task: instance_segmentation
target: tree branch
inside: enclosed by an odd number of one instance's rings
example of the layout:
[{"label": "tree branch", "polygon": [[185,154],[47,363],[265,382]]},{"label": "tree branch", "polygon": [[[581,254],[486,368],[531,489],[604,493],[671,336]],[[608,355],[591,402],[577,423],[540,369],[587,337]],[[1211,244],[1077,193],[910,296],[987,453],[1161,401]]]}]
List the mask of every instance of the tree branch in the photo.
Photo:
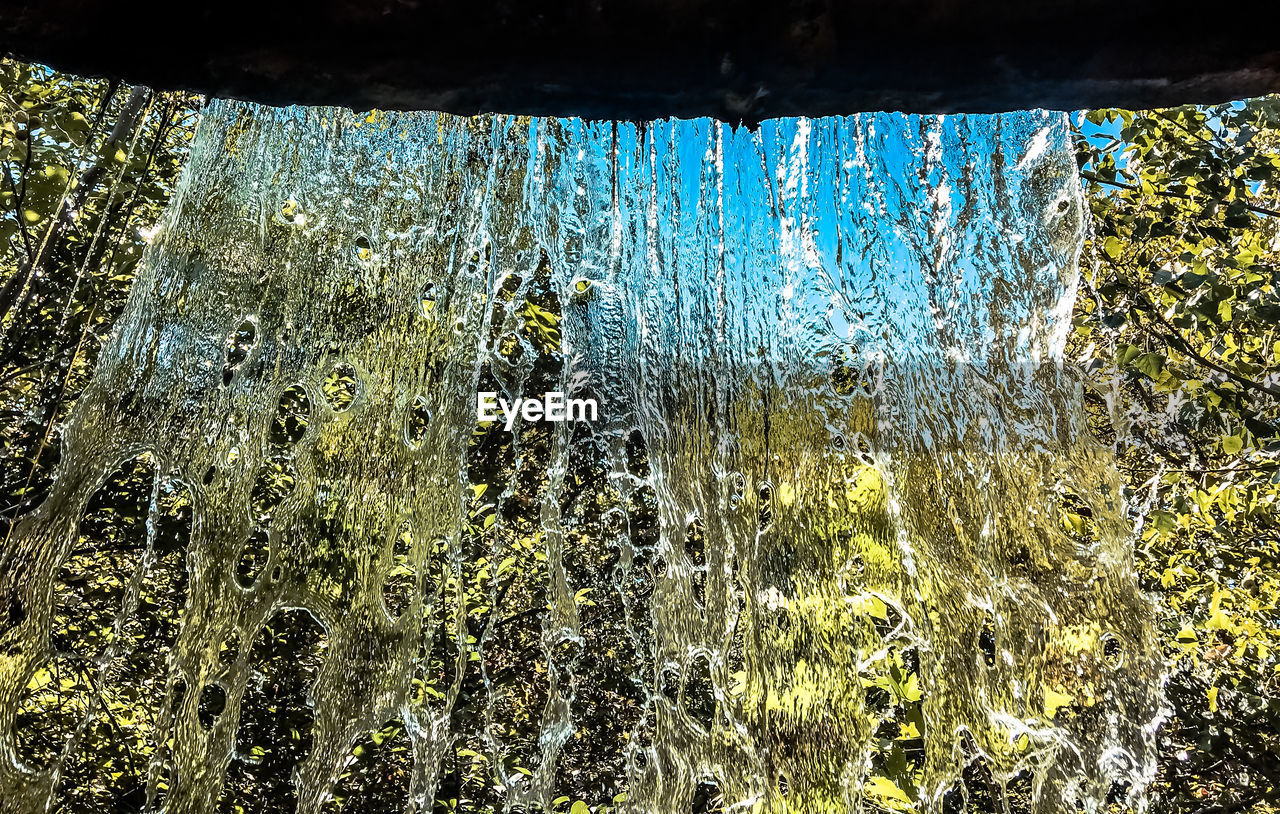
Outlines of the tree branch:
[{"label": "tree branch", "polygon": [[[21,270],[0,287],[0,321],[5,320],[18,305],[29,285],[34,273],[44,263],[46,250],[51,246],[57,245],[63,231],[71,221],[70,214],[80,210],[104,173],[121,141],[132,132],[150,93],[144,88],[134,88],[121,111],[116,123],[103,146],[102,153],[92,166],[82,174],[76,186],[74,195],[64,198],[35,254]],[[110,86],[95,123],[95,129],[86,141],[87,145],[92,143],[93,135],[105,112],[118,84],[113,82]],[[32,146],[28,141],[28,157]]]},{"label": "tree branch", "polygon": [[[1081,170],[1079,175],[1086,179],[1101,184],[1131,191],[1142,191],[1142,186],[1134,184],[1128,184],[1103,178],[1092,172]],[[1241,203],[1247,210],[1266,216],[1280,218],[1280,211],[1262,207],[1242,200],[1236,202]],[[1154,194],[1160,196],[1188,200],[1195,200],[1194,196],[1183,193],[1177,193],[1166,190],[1154,190]]]},{"label": "tree branch", "polygon": [[1123,271],[1112,258],[1106,257],[1107,261],[1117,273],[1116,283],[1131,294],[1139,304],[1140,309],[1148,313],[1169,332],[1160,331],[1156,334],[1201,364],[1224,375],[1244,387],[1280,400],[1280,391],[1262,383],[1256,382],[1208,359],[1192,348],[1185,338],[1181,336],[1177,328],[1169,323],[1151,301],[1126,279]]},{"label": "tree branch", "polygon": [[23,213],[23,208],[27,186],[26,180],[30,167],[33,150],[30,141],[31,137],[29,128],[27,129],[26,152],[20,173],[22,182],[21,190],[6,169],[5,175],[11,186],[14,196],[14,209],[28,261],[29,263],[34,256],[31,238]]},{"label": "tree branch", "polygon": [[1201,135],[1193,131],[1184,124],[1178,121],[1174,118],[1164,111],[1155,111],[1155,115],[1164,120],[1174,125],[1189,135],[1210,148],[1223,150],[1228,149],[1228,145],[1222,141],[1220,136],[1215,133],[1214,136],[1218,143],[1216,144],[1206,139]]}]

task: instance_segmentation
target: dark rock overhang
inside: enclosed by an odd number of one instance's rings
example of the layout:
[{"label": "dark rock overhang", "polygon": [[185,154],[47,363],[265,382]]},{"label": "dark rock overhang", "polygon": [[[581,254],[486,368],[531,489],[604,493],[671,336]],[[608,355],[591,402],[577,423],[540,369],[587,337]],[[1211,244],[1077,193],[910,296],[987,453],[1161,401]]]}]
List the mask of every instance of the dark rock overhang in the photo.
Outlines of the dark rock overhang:
[{"label": "dark rock overhang", "polygon": [[1044,2],[1008,0],[778,0],[426,0],[212,1],[0,0],[0,50],[64,70],[275,104],[336,104],[357,108],[434,109],[460,113],[495,112],[625,119],[705,116],[748,121],[783,115],[821,115],[873,110],[921,112],[984,112],[1028,108],[1154,107],[1196,102],[1218,102],[1280,90],[1280,36],[1276,35],[1274,3],[1244,2],[1210,4],[1163,0]]}]

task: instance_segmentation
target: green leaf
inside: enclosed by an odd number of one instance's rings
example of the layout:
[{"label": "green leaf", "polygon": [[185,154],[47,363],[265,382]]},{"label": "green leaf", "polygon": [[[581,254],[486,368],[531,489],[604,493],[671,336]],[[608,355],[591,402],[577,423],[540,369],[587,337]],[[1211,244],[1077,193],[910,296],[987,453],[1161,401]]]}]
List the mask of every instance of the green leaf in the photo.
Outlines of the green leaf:
[{"label": "green leaf", "polygon": [[1153,352],[1144,354],[1133,363],[1133,367],[1145,374],[1148,377],[1154,380],[1159,378],[1165,363],[1165,358],[1163,354]]}]

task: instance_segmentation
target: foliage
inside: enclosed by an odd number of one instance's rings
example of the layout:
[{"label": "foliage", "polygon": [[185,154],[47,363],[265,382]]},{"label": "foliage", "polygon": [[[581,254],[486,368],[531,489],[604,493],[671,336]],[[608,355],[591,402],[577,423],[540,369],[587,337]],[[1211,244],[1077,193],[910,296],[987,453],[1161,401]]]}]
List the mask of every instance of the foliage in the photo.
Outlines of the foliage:
[{"label": "foliage", "polygon": [[[12,519],[42,500],[61,445],[61,423],[90,375],[100,342],[121,309],[148,233],[157,221],[182,163],[195,120],[194,99],[59,74],[44,68],[0,60],[0,398],[0,530],[7,536]],[[153,699],[165,697],[168,677],[165,642],[173,642],[186,592],[185,555],[191,515],[188,493],[166,481],[156,493],[155,534],[147,568],[141,568],[155,469],[141,458],[119,469],[94,495],[81,525],[81,539],[60,567],[54,598],[53,659],[32,678],[31,691],[17,711],[17,757],[31,768],[41,768],[64,752],[60,795],[66,805],[82,811],[128,811],[145,802],[151,755],[162,761],[164,720]],[[134,574],[141,576],[131,616],[120,615]],[[0,630],[21,621],[21,606],[10,605]],[[78,738],[70,737],[87,721]]]},{"label": "foliage", "polygon": [[98,348],[122,307],[143,248],[160,215],[185,157],[196,119],[195,98],[181,94],[162,94],[109,81],[80,78],[9,60],[0,60],[0,321],[0,529],[6,532],[13,517],[41,500],[60,449],[60,425],[91,372]]},{"label": "foliage", "polygon": [[1141,529],[1136,559],[1143,585],[1163,599],[1162,630],[1171,676],[1166,689],[1173,716],[1161,730],[1161,768],[1155,792],[1156,809],[1169,812],[1272,811],[1280,801],[1280,636],[1278,555],[1280,492],[1280,98],[1268,97],[1243,103],[1142,113],[1114,110],[1089,112],[1076,141],[1095,227],[1086,249],[1072,348],[1092,375],[1091,407],[1098,436],[1114,443]]},{"label": "foliage", "polygon": [[[1264,99],[1238,105],[1146,113],[1101,110],[1082,123],[1078,146],[1095,227],[1086,251],[1071,350],[1093,375],[1089,401],[1097,434],[1115,445],[1140,525],[1137,563],[1146,588],[1161,597],[1172,719],[1164,728],[1154,803],[1160,812],[1275,811],[1280,772],[1276,517],[1280,472],[1280,102]],[[625,774],[618,743],[646,721],[644,689],[629,682],[651,645],[615,619],[648,614],[657,537],[656,499],[650,486],[619,494],[587,438],[557,439],[540,424],[509,432],[477,426],[467,461],[472,493],[463,559],[431,572],[442,635],[421,658],[410,696],[428,707],[456,695],[455,742],[443,765],[436,810],[491,811],[503,792],[494,774],[533,775],[540,751],[537,729],[553,671],[569,665],[586,680],[574,702],[579,730],[565,747],[553,786],[554,811],[575,814],[625,809]],[[174,185],[194,123],[195,99],[82,79],[7,61],[0,63],[0,388],[0,514],[7,523],[41,500],[58,453],[60,425],[92,370],[97,348],[119,313],[139,257]],[[191,516],[190,500],[140,459],[125,465],[101,487],[82,526],[82,539],[59,573],[53,643],[59,655],[32,678],[26,705],[19,712],[19,756],[51,761],[81,720],[92,720],[64,779],[63,800],[81,811],[123,811],[166,789],[163,698],[180,705],[187,688],[167,681],[161,643],[174,637],[187,590],[182,559]],[[293,810],[289,771],[310,749],[305,694],[323,656],[323,638],[302,613],[278,615],[253,643],[229,637],[217,657],[248,664],[255,677],[225,790],[226,809]],[[895,650],[861,681],[884,715],[867,797],[879,811],[915,810],[923,724],[915,653]],[[541,273],[527,283],[510,276],[498,292],[493,339],[512,366],[527,366],[530,391],[560,380],[560,306]],[[412,758],[401,720],[385,722],[354,743],[329,801],[332,810],[391,811],[405,798]],[[568,585],[592,586],[573,595],[585,643],[547,662],[541,643],[548,582],[539,508],[547,497],[550,448],[571,443],[570,466],[560,490]],[[297,393],[283,397],[271,438],[282,453],[257,496],[263,518],[290,486],[287,451],[304,430],[309,406]],[[140,541],[153,482],[160,483],[161,568],[148,572],[137,615],[123,625],[122,588],[142,566]],[[977,762],[963,779],[967,811],[1027,810],[1021,777],[1001,786]],[[358,399],[354,371],[336,367],[322,394],[339,410]],[[707,687],[690,681],[675,692],[708,723],[718,703]],[[264,576],[262,541],[251,539],[234,571],[250,584]],[[615,537],[623,525],[638,553],[622,589]],[[204,722],[222,713],[212,685],[190,693]],[[639,484],[649,475],[642,440],[628,442],[629,472]],[[720,810],[715,785],[704,783],[692,801],[695,812]],[[114,653],[104,687],[84,664]],[[399,541],[390,546],[393,573],[410,578]],[[396,590],[384,595],[388,612],[398,616],[409,604]],[[475,642],[490,626],[503,632],[478,649]],[[496,389],[501,371],[489,370],[484,389]],[[232,344],[226,375],[233,375],[238,353]],[[886,609],[869,605],[865,613],[882,621]],[[23,621],[11,608],[0,627]]]}]

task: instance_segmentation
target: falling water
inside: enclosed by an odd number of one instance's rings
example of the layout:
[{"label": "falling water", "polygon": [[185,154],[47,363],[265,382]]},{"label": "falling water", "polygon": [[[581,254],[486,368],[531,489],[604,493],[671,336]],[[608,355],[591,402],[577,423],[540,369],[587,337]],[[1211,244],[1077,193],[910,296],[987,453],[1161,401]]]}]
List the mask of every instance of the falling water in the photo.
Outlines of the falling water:
[{"label": "falling water", "polygon": [[[961,810],[974,794],[1015,811],[1090,810],[1151,775],[1159,674],[1146,601],[1136,589],[1115,468],[1086,431],[1078,384],[1062,367],[1085,215],[1063,115],[1040,112],[964,117],[863,116],[767,122],[754,132],[706,120],[631,124],[427,114],[372,115],[215,102],[206,110],[184,179],[71,424],[52,496],[17,527],[3,554],[13,625],[0,642],[0,811],[41,812],[71,784],[138,785],[132,799],[157,811],[431,811],[466,796],[473,810],[754,811]],[[478,425],[476,393],[532,396],[554,389],[600,403],[596,422]],[[144,516],[132,546],[85,546],[108,520],[102,492],[139,484]],[[82,778],[120,740],[130,744],[115,777]],[[108,692],[132,705],[123,720],[102,714]]]}]

